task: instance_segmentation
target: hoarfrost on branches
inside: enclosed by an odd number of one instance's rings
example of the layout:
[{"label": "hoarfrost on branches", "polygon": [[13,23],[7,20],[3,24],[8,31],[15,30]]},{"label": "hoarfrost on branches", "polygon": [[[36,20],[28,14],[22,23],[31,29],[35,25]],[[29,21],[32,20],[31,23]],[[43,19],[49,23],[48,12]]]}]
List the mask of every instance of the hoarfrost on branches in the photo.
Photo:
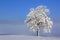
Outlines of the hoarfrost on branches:
[{"label": "hoarfrost on branches", "polygon": [[26,19],[25,22],[27,25],[27,26],[31,27],[29,28],[33,30],[33,31],[37,31],[40,30],[40,27],[43,27],[44,32],[51,32],[51,30],[53,23],[50,18],[51,17],[48,17],[49,12],[50,13],[48,8],[45,6],[41,6],[43,5],[39,6],[38,7],[34,9],[35,8],[31,8],[29,14],[28,14]]}]

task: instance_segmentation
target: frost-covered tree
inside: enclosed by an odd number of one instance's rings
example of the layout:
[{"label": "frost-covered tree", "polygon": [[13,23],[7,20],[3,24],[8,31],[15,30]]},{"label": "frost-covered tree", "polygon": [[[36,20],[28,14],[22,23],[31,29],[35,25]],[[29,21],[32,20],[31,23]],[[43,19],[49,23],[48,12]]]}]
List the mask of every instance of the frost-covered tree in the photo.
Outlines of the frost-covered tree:
[{"label": "frost-covered tree", "polygon": [[43,5],[39,6],[38,7],[34,9],[35,8],[31,8],[29,14],[28,14],[26,19],[25,22],[27,25],[28,26],[29,26],[31,30],[32,28],[32,30],[37,32],[37,37],[39,35],[39,31],[42,26],[45,33],[46,32],[51,32],[51,30],[53,23],[50,18],[49,16],[48,18],[49,10],[46,6],[41,6]]}]

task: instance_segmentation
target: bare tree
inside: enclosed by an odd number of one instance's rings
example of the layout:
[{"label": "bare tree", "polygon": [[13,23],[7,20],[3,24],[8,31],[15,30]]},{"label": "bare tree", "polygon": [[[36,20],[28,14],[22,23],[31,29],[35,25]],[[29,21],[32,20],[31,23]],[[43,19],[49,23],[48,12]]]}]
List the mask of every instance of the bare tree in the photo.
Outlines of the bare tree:
[{"label": "bare tree", "polygon": [[49,17],[48,16],[49,12],[50,13],[48,8],[45,6],[41,6],[43,5],[39,6],[38,7],[34,9],[35,8],[31,8],[29,14],[28,14],[26,19],[25,22],[27,25],[28,26],[29,26],[31,30],[32,28],[32,30],[37,32],[37,36],[39,36],[39,33],[40,27],[43,27],[44,32],[48,32],[46,33],[51,32],[51,30],[53,23]]}]

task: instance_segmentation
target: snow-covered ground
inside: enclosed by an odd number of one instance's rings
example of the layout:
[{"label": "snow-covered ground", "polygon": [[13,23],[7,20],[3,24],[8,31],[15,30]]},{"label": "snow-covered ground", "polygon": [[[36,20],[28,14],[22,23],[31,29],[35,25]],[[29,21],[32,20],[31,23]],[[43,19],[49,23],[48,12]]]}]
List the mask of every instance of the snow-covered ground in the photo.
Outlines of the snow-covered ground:
[{"label": "snow-covered ground", "polygon": [[45,37],[37,36],[39,37],[35,36],[28,36],[24,35],[26,36],[22,35],[0,35],[0,40],[60,40],[60,38],[56,37]]}]

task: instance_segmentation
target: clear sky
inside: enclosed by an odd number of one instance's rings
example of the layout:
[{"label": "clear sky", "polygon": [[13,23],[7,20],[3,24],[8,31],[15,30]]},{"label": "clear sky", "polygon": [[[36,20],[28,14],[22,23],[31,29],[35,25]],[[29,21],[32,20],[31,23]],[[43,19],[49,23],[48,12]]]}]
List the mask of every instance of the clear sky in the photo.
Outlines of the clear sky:
[{"label": "clear sky", "polygon": [[[60,25],[59,24],[60,24],[60,0],[0,0],[0,25],[2,23],[4,24],[4,23],[14,23],[15,21],[18,21],[20,24],[23,24],[24,20],[25,20],[26,16],[29,13],[29,10],[30,8],[36,8],[37,6],[39,6],[39,5],[44,5],[47,6],[50,9],[50,16],[51,17],[54,23],[54,27],[53,27],[54,31],[52,32],[53,35],[55,33],[55,35],[60,35],[60,31],[59,30],[60,30],[60,27],[59,27]],[[14,20],[12,21],[12,20]],[[57,24],[55,25],[55,24]],[[14,21],[14,22],[13,21]],[[56,31],[55,31],[56,30]]]}]

